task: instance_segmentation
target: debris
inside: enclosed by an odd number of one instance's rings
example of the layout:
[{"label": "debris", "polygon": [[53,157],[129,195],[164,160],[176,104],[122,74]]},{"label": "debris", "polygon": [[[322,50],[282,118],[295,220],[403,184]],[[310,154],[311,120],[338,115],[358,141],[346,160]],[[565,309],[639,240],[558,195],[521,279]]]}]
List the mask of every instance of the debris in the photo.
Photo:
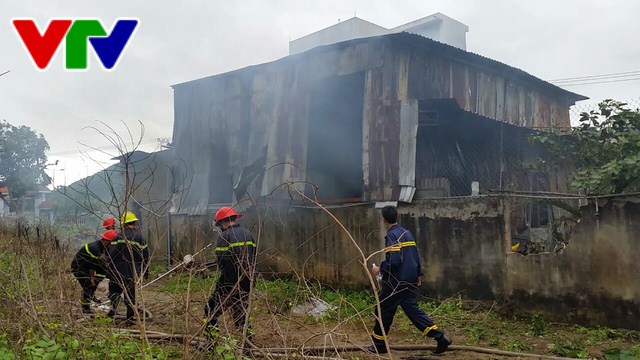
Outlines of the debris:
[{"label": "debris", "polygon": [[315,297],[309,299],[303,304],[295,306],[291,310],[291,315],[301,316],[305,316],[309,315],[315,318],[319,318],[324,316],[328,313],[337,309],[337,307],[328,303],[321,299]]}]

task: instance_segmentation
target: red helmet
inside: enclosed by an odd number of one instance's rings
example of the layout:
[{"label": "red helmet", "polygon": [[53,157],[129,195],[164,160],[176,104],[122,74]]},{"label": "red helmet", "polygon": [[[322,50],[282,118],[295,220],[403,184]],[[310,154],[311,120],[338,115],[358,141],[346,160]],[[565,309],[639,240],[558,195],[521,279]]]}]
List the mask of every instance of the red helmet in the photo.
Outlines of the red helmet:
[{"label": "red helmet", "polygon": [[114,230],[108,230],[101,234],[100,233],[100,237],[105,240],[112,241],[113,241],[116,236],[118,233],[118,231]]},{"label": "red helmet", "polygon": [[103,223],[103,228],[106,228],[116,224],[115,223],[118,221],[116,219],[112,217],[109,217],[105,219]]},{"label": "red helmet", "polygon": [[234,209],[230,207],[222,207],[216,212],[215,217],[215,223],[218,224],[221,220],[226,219],[231,217],[235,217],[236,219],[242,217],[242,215],[236,213]]}]

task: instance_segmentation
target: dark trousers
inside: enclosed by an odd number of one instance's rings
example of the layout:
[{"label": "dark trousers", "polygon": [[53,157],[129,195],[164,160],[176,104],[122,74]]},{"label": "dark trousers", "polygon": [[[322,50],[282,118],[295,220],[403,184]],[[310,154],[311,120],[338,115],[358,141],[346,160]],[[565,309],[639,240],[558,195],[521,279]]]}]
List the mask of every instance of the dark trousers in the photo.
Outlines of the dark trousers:
[{"label": "dark trousers", "polygon": [[133,319],[135,315],[134,309],[135,303],[136,292],[135,287],[135,283],[134,279],[121,278],[120,280],[110,279],[109,284],[109,296],[112,306],[112,311],[115,313],[119,303],[121,294],[125,293],[124,294],[124,298],[125,304],[127,308],[126,319]]},{"label": "dark trousers", "polygon": [[[206,331],[209,337],[211,332],[217,329],[218,318],[227,310],[231,310],[236,327],[241,332],[244,328],[248,305],[250,284],[248,280],[242,281],[238,284],[224,284],[218,283],[205,308],[205,314],[207,321]],[[252,334],[249,330],[247,334]]]},{"label": "dark trousers", "polygon": [[[412,322],[421,332],[429,337],[438,338],[444,334],[434,323],[425,312],[418,307],[417,299],[418,289],[415,285],[400,285],[394,288],[387,283],[383,282],[379,292],[379,296],[381,303],[381,317],[376,308],[376,314],[382,322],[386,335],[388,333],[398,306],[401,306],[405,313]],[[376,320],[372,336],[375,345],[379,348],[384,348],[384,338],[378,321]]]},{"label": "dark trousers", "polygon": [[73,271],[73,273],[80,285],[82,289],[82,293],[81,297],[79,301],[85,311],[90,309],[91,302],[97,289],[98,284],[101,279],[100,278],[96,278],[95,282],[92,286],[90,274],[88,272],[78,271]]}]

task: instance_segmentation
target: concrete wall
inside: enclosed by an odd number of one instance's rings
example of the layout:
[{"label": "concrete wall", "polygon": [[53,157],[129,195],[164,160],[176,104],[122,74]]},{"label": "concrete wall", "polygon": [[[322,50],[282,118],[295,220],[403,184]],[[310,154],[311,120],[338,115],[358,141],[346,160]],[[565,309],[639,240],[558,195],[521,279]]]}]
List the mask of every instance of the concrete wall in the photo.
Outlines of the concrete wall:
[{"label": "concrete wall", "polygon": [[326,45],[359,38],[381,35],[388,33],[388,29],[356,17],[347,20],[321,30],[289,42],[289,55],[300,53],[322,45]]},{"label": "concrete wall", "polygon": [[[572,229],[567,248],[557,253],[532,255],[506,254],[503,199],[475,198],[415,201],[411,204],[399,204],[400,224],[412,232],[415,236],[424,272],[422,292],[431,298],[444,299],[459,293],[466,298],[492,301],[503,296],[518,313],[544,312],[549,318],[591,325],[640,329],[640,242],[638,238],[640,231],[640,200],[600,203],[600,223],[596,221],[594,204],[582,209],[582,220]],[[359,252],[342,228],[327,214],[317,208],[281,205],[260,206],[261,228],[257,225],[258,214],[249,212],[239,222],[251,229],[259,244],[259,269],[264,275],[281,276],[297,276],[339,287],[369,287]],[[367,256],[383,248],[386,230],[381,223],[380,212],[371,203],[331,209],[332,214],[340,220]],[[207,217],[172,216],[174,255],[179,258],[202,248],[216,236]],[[373,262],[380,263],[384,258],[383,253],[373,257],[367,267]],[[213,259],[213,251],[208,251],[203,258]]]},{"label": "concrete wall", "polygon": [[501,293],[504,270],[504,238],[502,210],[500,202],[496,199],[453,199],[449,200],[422,200],[399,208],[401,225],[411,231],[416,239],[422,260],[422,265],[425,275],[423,279],[423,289],[429,296],[440,299],[446,298],[461,292],[464,297],[475,299],[494,299]]},{"label": "concrete wall", "polygon": [[568,246],[560,253],[523,256],[511,253],[507,258],[508,264],[505,293],[508,298],[518,303],[520,309],[543,310],[559,319],[588,324],[598,324],[607,326],[640,329],[640,254],[640,223],[638,219],[640,212],[640,204],[631,202],[614,202],[604,203],[601,199],[599,213],[599,225],[594,203],[582,209],[582,217],[578,226],[574,227]]},{"label": "concrete wall", "polygon": [[466,34],[469,30],[468,26],[441,13],[436,13],[396,27],[392,29],[389,29],[356,17],[347,20],[289,42],[289,55],[300,53],[316,47],[354,39],[374,36],[392,33],[406,32],[423,36],[461,49],[466,50]]}]

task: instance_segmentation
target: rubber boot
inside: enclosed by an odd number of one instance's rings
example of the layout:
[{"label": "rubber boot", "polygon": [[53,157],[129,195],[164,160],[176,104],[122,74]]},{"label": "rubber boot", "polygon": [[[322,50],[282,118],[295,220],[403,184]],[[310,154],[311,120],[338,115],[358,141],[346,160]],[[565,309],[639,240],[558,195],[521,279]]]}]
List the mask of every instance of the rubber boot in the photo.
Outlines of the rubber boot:
[{"label": "rubber boot", "polygon": [[437,349],[432,353],[437,354],[441,354],[445,352],[451,344],[452,340],[444,334],[443,333],[440,337],[436,338],[437,344]]}]

